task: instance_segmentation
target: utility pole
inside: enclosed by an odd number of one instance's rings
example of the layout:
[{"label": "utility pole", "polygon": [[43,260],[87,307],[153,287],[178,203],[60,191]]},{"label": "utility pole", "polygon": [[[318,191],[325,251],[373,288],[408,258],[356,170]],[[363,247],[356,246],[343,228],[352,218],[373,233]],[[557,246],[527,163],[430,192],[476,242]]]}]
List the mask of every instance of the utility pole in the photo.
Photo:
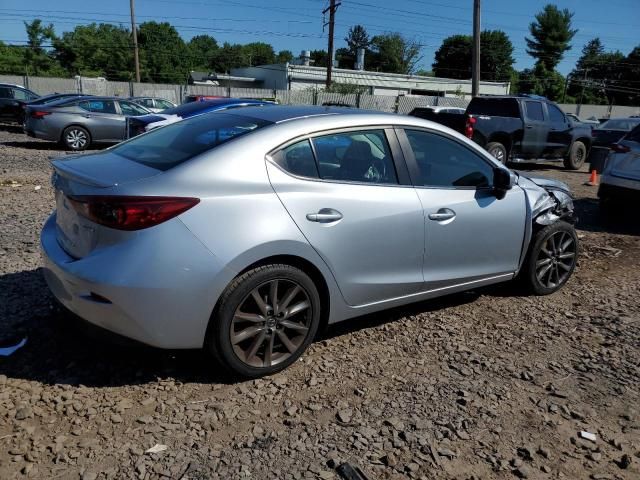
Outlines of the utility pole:
[{"label": "utility pole", "polygon": [[472,97],[475,97],[479,95],[480,69],[480,23],[481,19],[480,0],[474,0],[473,25],[473,41],[472,64]]},{"label": "utility pole", "polygon": [[326,87],[330,87],[332,80],[333,59],[334,51],[334,35],[335,13],[337,9],[341,3],[334,0],[330,0],[330,6],[323,10],[323,14],[329,13],[329,19],[328,26],[329,24],[328,45],[328,60],[327,64]]},{"label": "utility pole", "polygon": [[134,5],[134,0],[130,0],[131,23],[134,47],[134,52],[135,74],[136,82],[140,83],[140,76],[139,55],[137,37],[137,31],[135,22]]}]

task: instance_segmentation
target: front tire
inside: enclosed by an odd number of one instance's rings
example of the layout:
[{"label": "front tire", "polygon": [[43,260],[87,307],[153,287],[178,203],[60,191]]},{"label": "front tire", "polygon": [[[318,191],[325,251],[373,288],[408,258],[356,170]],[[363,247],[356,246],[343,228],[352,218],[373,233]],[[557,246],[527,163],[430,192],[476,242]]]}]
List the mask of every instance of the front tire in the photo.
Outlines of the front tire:
[{"label": "front tire", "polygon": [[290,265],[272,264],[253,269],[236,278],[225,290],[211,319],[207,336],[206,348],[224,368],[239,376],[246,378],[255,378],[269,375],[284,369],[296,361],[308,347],[316,334],[320,321],[321,302],[318,291],[312,280],[302,271]]},{"label": "front tire", "polygon": [[62,138],[62,142],[66,148],[75,151],[82,151],[88,148],[91,143],[91,138],[89,132],[84,128],[77,126],[70,126],[63,131]]},{"label": "front tire", "polygon": [[558,291],[568,280],[575,269],[578,253],[578,240],[574,227],[566,222],[560,221],[542,228],[534,237],[534,241],[527,258],[524,272],[524,279],[531,291],[537,295],[547,295]]},{"label": "front tire", "polygon": [[486,147],[487,152],[490,154],[500,162],[505,165],[508,163],[508,153],[506,147],[502,143],[498,142],[489,142]]},{"label": "front tire", "polygon": [[575,141],[571,147],[569,154],[564,160],[564,165],[566,169],[575,170],[580,169],[585,162],[587,155],[587,147],[583,142],[579,141]]}]

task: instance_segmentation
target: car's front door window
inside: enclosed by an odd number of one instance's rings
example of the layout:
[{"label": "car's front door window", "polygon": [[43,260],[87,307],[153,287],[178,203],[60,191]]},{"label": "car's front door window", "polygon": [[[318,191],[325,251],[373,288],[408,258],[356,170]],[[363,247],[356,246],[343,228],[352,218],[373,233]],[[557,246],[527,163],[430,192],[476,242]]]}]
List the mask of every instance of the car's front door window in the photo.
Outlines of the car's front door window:
[{"label": "car's front door window", "polygon": [[415,158],[419,173],[419,177],[413,180],[420,186],[453,188],[466,187],[478,188],[491,186],[493,175],[493,166],[469,148],[452,139],[434,133],[417,130],[405,130],[407,137]]}]

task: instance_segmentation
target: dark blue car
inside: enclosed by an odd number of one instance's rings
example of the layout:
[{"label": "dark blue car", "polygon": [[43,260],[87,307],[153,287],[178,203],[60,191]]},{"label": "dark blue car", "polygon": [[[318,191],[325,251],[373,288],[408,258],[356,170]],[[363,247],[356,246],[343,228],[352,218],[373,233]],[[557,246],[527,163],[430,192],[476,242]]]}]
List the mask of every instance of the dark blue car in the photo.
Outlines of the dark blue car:
[{"label": "dark blue car", "polygon": [[179,121],[186,118],[205,113],[249,106],[263,106],[274,105],[274,102],[250,99],[230,98],[218,99],[188,103],[156,113],[132,117],[127,117],[127,138],[130,138],[155,128]]}]

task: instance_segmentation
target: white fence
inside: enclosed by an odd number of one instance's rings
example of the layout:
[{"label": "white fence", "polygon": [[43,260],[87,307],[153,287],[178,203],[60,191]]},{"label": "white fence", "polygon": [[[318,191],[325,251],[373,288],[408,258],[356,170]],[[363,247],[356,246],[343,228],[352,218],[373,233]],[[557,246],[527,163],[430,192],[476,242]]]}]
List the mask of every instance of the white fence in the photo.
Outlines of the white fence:
[{"label": "white fence", "polygon": [[[429,96],[393,96],[362,94],[348,94],[328,93],[321,90],[276,90],[256,88],[241,88],[220,86],[161,84],[109,81],[102,79],[79,77],[69,79],[61,78],[6,75],[0,75],[0,82],[24,85],[39,94],[60,93],[80,93],[123,97],[136,96],[151,96],[165,98],[175,103],[181,103],[186,95],[193,94],[245,98],[264,98],[275,99],[278,103],[288,105],[314,105],[333,104],[346,105],[365,109],[406,114],[417,106],[446,106],[466,108],[468,100],[458,98]],[[640,114],[640,107],[593,105],[583,105],[561,104],[561,108],[568,113],[575,113],[582,118],[594,118],[623,117]]]}]

